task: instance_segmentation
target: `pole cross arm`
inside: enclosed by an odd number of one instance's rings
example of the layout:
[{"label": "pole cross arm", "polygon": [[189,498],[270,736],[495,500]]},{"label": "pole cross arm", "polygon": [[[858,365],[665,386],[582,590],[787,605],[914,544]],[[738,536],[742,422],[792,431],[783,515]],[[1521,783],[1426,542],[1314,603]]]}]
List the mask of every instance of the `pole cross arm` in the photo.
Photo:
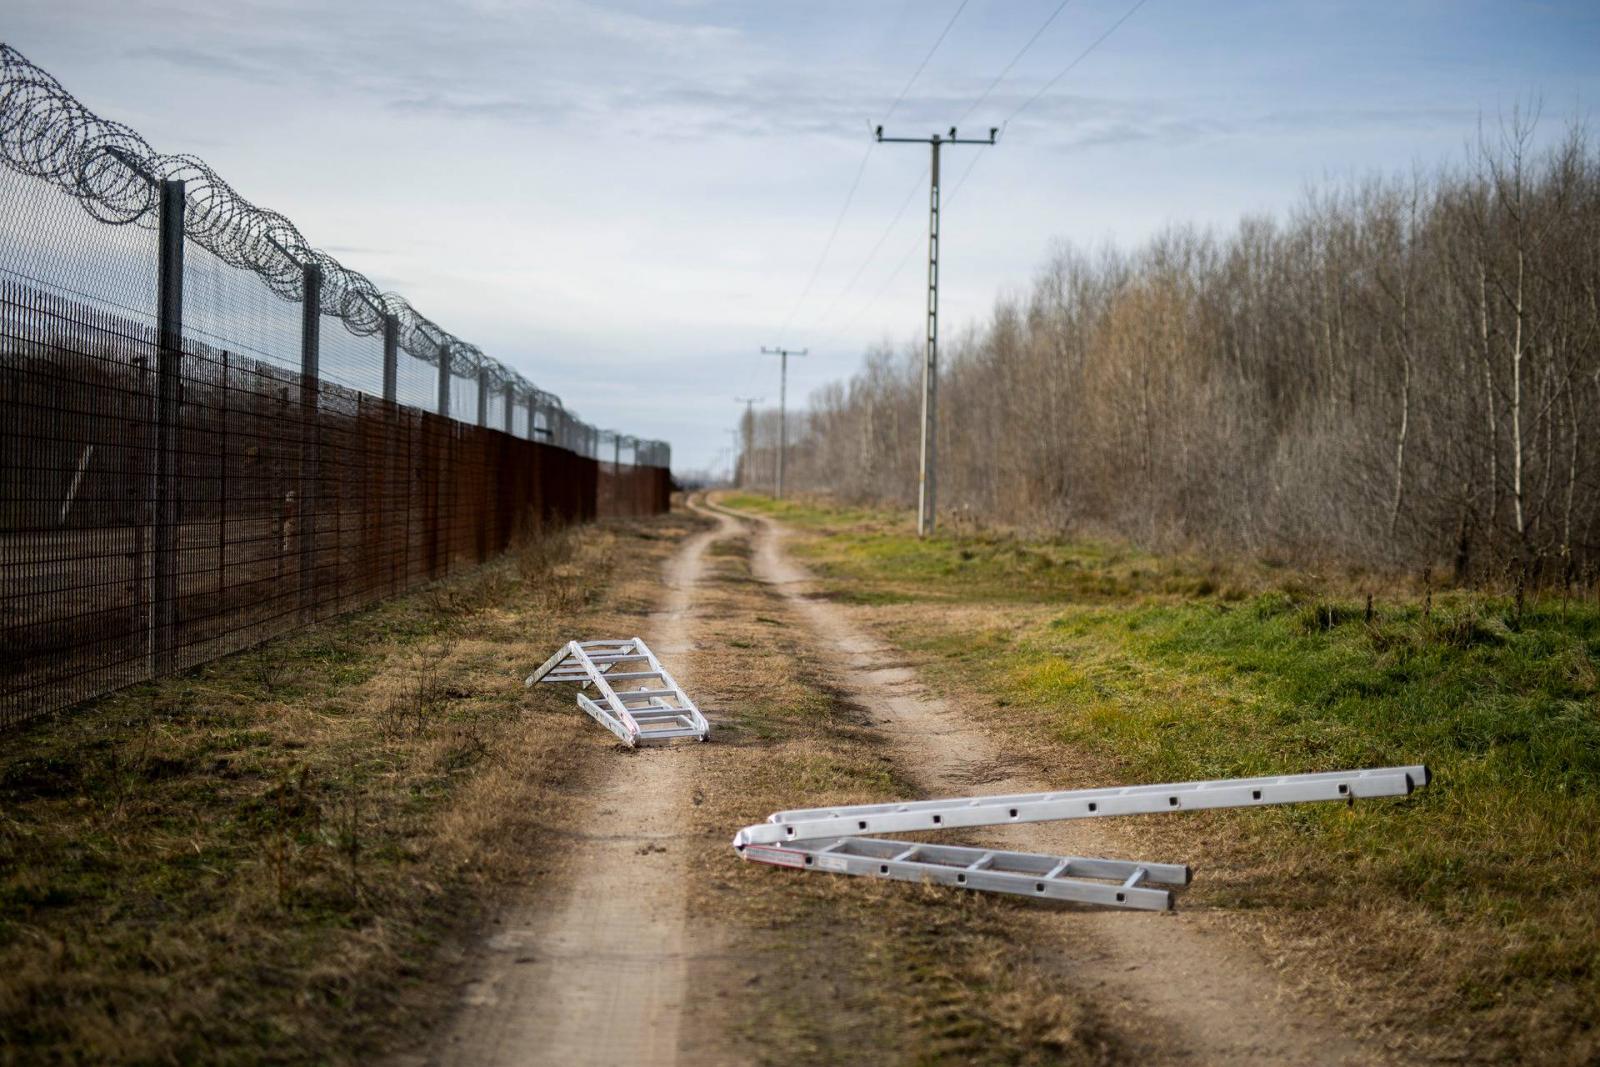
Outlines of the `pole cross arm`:
[{"label": "pole cross arm", "polygon": [[997,143],[999,127],[990,127],[988,138],[958,138],[956,127],[951,127],[947,135],[934,134],[929,137],[885,137],[882,125],[875,127],[874,135],[878,143],[962,144],[993,145]]}]

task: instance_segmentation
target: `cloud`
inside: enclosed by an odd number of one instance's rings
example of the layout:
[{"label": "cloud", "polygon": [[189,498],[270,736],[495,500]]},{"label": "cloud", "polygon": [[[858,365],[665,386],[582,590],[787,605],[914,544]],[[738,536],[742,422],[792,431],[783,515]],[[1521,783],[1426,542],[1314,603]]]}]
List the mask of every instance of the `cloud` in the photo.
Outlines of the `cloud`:
[{"label": "cloud", "polygon": [[393,112],[532,125],[592,128],[599,124],[621,133],[678,137],[733,136],[810,136],[860,139],[865,136],[870,115],[860,92],[840,86],[837,79],[808,86],[735,74],[697,80],[669,75],[639,84],[620,82],[601,85],[574,80],[542,83],[515,94],[464,86],[400,93],[385,104]]},{"label": "cloud", "polygon": [[257,82],[270,82],[278,77],[270,70],[239,57],[184,46],[144,46],[130,49],[126,53],[130,58],[152,60],[182,69],[208,75],[234,78]]},{"label": "cloud", "polygon": [[1252,131],[1281,133],[1348,132],[1378,129],[1395,132],[1430,131],[1472,123],[1480,113],[1472,108],[1441,107],[1336,108],[1280,110],[1263,113],[1243,121],[1241,126]]}]

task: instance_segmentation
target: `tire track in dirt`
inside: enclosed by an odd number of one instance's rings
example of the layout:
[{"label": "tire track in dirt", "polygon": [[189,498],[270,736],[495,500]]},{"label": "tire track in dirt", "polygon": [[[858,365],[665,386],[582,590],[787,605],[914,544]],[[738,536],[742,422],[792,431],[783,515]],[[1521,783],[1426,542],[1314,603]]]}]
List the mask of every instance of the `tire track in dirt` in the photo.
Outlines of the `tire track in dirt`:
[{"label": "tire track in dirt", "polygon": [[[698,744],[681,743],[617,754],[592,792],[574,800],[586,809],[575,821],[586,832],[568,837],[562,867],[546,890],[501,914],[497,932],[477,951],[476,973],[430,1062],[492,1067],[544,1064],[676,1064],[683,1016],[690,1007],[686,977],[693,946],[688,925],[685,869],[687,816]],[[703,576],[705,551],[712,542],[740,529],[730,518],[718,514],[719,527],[693,535],[667,564],[663,575],[668,594],[642,635],[659,655],[679,661],[694,646],[693,593]],[[691,672],[674,670],[688,690],[695,689]]]},{"label": "tire track in dirt", "polygon": [[[1365,1064],[1391,1062],[1386,1052],[1297,1003],[1264,959],[1184,915],[1098,911],[1067,906],[1052,914],[1049,924],[1064,977],[1128,1022],[1149,1027],[1139,1037],[1160,1044],[1166,1062],[1261,1064]],[[813,595],[812,577],[783,551],[783,526],[765,519],[739,515],[757,524],[755,576],[781,591],[837,665],[836,680],[845,695],[865,707],[892,742],[899,761],[930,795],[967,795],[979,779],[984,793],[1041,791],[1049,787],[1025,777],[998,777],[1009,764],[992,739],[963,710],[927,693],[897,651],[854,626],[843,607]],[[1107,830],[1087,821],[998,828],[984,835],[994,844],[1021,850],[1088,855],[1117,855]]]}]

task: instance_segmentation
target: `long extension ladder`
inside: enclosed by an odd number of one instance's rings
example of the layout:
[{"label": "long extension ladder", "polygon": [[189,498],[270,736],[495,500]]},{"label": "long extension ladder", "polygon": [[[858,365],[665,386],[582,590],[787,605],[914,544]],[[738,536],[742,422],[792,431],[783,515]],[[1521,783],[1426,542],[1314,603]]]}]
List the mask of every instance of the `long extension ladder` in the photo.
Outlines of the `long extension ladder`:
[{"label": "long extension ladder", "polygon": [[[641,639],[637,638],[568,642],[524,681],[529,688],[537,683],[578,683],[577,704],[629,747],[687,737],[708,742],[711,727],[699,709]],[[594,686],[594,698],[581,690]]]},{"label": "long extension ladder", "polygon": [[1060,820],[1407,795],[1431,780],[1427,767],[1418,765],[1249,779],[1236,779],[782,811],[735,834],[733,845],[743,859],[785,867],[949,885],[972,889],[1143,910],[1170,910],[1172,892],[1150,886],[1186,886],[1192,876],[1188,866],[935,845],[856,835],[977,827]]}]

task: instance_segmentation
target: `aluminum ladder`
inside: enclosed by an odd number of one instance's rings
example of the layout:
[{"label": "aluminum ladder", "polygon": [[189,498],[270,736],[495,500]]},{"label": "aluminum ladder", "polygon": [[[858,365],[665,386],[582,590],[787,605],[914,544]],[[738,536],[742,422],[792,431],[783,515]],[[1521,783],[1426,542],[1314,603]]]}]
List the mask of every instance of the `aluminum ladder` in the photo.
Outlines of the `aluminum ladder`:
[{"label": "aluminum ladder", "polygon": [[1151,886],[1185,886],[1192,876],[1188,866],[924,844],[856,835],[964,828],[1059,820],[1406,795],[1430,782],[1426,766],[1409,766],[1244,779],[1233,779],[783,811],[737,833],[732,844],[743,859],[792,868],[943,884],[967,888],[1134,909],[1170,910],[1172,892]]},{"label": "aluminum ladder", "polygon": [[[629,747],[684,738],[709,741],[710,726],[699,709],[641,639],[637,638],[568,642],[524,681],[528,688],[537,683],[578,683],[577,704]],[[593,685],[594,698],[582,691]]]}]

